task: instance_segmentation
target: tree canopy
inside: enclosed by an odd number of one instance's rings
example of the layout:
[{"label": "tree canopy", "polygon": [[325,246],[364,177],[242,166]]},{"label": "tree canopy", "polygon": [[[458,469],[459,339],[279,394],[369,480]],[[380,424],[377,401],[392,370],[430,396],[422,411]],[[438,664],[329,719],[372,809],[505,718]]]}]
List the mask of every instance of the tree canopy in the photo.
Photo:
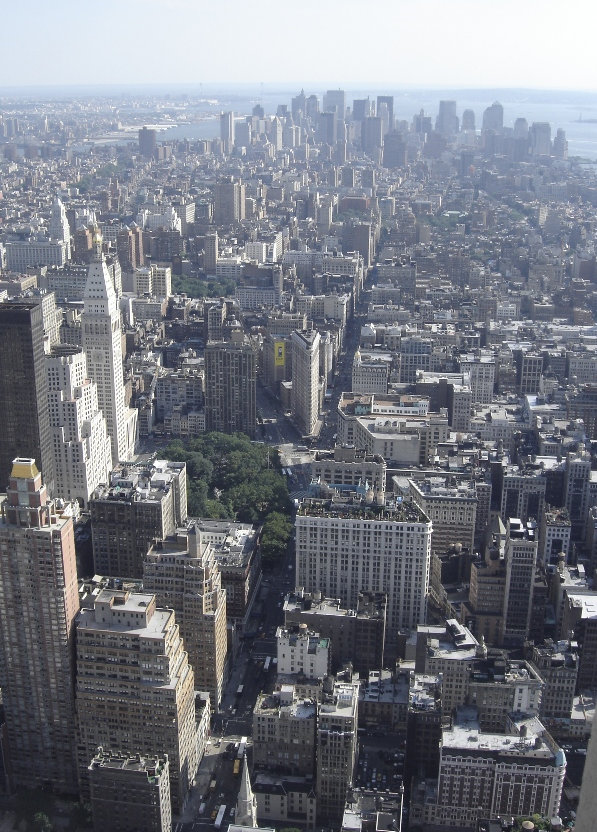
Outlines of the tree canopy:
[{"label": "tree canopy", "polygon": [[239,433],[231,435],[214,432],[186,441],[174,440],[164,450],[164,456],[174,461],[183,461],[187,463],[189,515],[213,518],[233,518],[241,522],[263,525],[262,542],[262,555],[265,561],[277,559],[287,546],[292,527],[291,520],[292,508],[277,449],[258,443],[251,442],[245,434]]}]

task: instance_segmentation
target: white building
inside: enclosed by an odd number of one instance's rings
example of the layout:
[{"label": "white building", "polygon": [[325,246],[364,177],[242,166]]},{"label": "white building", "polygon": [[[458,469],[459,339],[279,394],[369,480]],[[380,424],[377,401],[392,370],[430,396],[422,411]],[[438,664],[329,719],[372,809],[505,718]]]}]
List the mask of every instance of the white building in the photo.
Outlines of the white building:
[{"label": "white building", "polygon": [[101,236],[97,233],[94,238],[94,255],[90,264],[84,298],[84,311],[81,317],[83,347],[86,353],[89,376],[97,385],[98,402],[105,418],[112,445],[112,459],[114,464],[131,459],[135,448],[137,420],[137,411],[125,406],[120,317],[114,286],[106,265],[101,246]]},{"label": "white building", "polygon": [[6,243],[6,267],[8,271],[24,272],[28,266],[54,266],[61,267],[65,265],[68,253],[67,244],[63,241],[37,240],[39,241],[18,241]]},{"label": "white building", "polygon": [[171,285],[171,267],[167,266],[161,266],[152,263],[149,267],[144,267],[136,269],[133,276],[134,290],[135,294],[139,297],[147,295],[162,299],[166,299],[172,294]]},{"label": "white building", "polygon": [[460,360],[460,370],[467,373],[470,377],[470,384],[473,404],[484,404],[488,405],[492,402],[494,394],[495,372],[495,360],[492,354],[483,354],[475,356],[471,355],[462,356]]},{"label": "white building", "polygon": [[55,465],[56,493],[62,498],[72,500],[76,499],[85,506],[94,490],[102,483],[107,483],[112,466],[111,443],[107,432],[106,423],[98,404],[97,385],[87,377],[87,363],[84,351],[78,346],[66,344],[55,346],[46,361],[48,380],[48,407]]},{"label": "white building", "polygon": [[382,505],[373,504],[370,494],[365,500],[338,497],[331,499],[312,498],[303,500],[298,507],[295,523],[296,531],[296,584],[309,592],[320,592],[327,597],[339,598],[344,606],[356,610],[360,591],[386,592],[388,597],[387,613],[388,641],[395,641],[398,629],[412,629],[426,619],[426,602],[429,580],[432,524],[416,506],[408,500],[392,502],[378,498]]},{"label": "white building", "polygon": [[56,198],[53,204],[50,218],[49,229],[49,233],[50,239],[58,241],[64,242],[66,246],[66,257],[69,261],[71,257],[70,234],[70,229],[64,206],[60,199]]},{"label": "white building", "polygon": [[330,668],[330,639],[318,636],[320,635],[309,630],[307,624],[302,623],[298,625],[278,628],[276,633],[277,649],[277,673],[282,674],[299,674],[311,679],[318,679],[328,675]]},{"label": "white building", "polygon": [[387,394],[390,371],[392,359],[391,355],[379,355],[363,353],[357,349],[354,356],[352,371],[352,391],[364,394]]}]

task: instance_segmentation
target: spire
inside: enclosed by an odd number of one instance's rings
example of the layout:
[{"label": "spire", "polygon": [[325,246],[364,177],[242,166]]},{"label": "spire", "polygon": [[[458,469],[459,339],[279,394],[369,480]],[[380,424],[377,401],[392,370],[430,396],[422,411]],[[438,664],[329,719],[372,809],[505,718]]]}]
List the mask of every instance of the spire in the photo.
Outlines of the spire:
[{"label": "spire", "polygon": [[[103,239],[99,229],[96,225],[93,230],[92,257],[88,270],[88,274],[84,292],[85,312],[118,313],[117,301],[112,279],[108,270],[102,248]],[[88,305],[87,301],[101,301],[109,303],[107,308],[102,304],[101,309],[92,304]]]},{"label": "spire", "polygon": [[243,760],[242,767],[241,782],[237,800],[235,819],[235,825],[257,828],[256,807],[256,800],[252,790],[246,757]]}]

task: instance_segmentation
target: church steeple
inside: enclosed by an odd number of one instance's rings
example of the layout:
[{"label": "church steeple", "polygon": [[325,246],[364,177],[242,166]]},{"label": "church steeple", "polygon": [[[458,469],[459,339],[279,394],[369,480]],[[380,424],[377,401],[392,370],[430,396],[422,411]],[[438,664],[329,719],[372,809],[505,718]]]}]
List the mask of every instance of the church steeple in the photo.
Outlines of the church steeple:
[{"label": "church steeple", "polygon": [[257,828],[256,805],[256,799],[253,793],[247,763],[245,756],[243,763],[240,787],[237,800],[235,819],[235,825]]}]

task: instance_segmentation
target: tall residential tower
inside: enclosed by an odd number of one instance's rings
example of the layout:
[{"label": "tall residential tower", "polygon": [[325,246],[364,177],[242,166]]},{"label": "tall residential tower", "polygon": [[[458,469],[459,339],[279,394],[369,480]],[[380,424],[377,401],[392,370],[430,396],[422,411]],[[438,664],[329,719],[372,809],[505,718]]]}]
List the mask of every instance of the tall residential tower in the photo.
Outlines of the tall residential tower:
[{"label": "tall residential tower", "polygon": [[58,792],[77,793],[74,687],[74,621],[79,609],[72,504],[67,504],[60,512],[50,499],[32,458],[15,458],[6,497],[2,497],[2,515],[0,519],[0,675],[10,758],[8,767],[14,787],[33,788],[50,787]]}]

